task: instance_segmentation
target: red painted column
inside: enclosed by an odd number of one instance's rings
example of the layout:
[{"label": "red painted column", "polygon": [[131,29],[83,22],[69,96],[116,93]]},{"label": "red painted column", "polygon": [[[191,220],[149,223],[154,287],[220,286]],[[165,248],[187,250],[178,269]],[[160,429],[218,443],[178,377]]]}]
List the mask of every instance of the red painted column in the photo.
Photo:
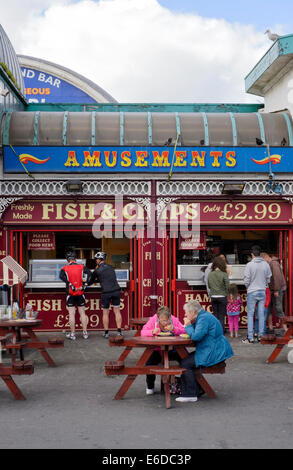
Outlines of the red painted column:
[{"label": "red painted column", "polygon": [[153,229],[152,231],[151,244],[151,292],[150,299],[151,315],[154,315],[156,313],[158,305],[157,278],[157,263],[158,263],[156,254],[157,250],[158,233],[157,210],[156,184],[155,179],[151,183],[151,219],[150,223]]},{"label": "red painted column", "polygon": [[293,285],[292,269],[293,265],[293,252],[292,248],[293,238],[293,227],[289,229],[288,250],[288,268],[289,284],[288,288],[289,302],[289,310],[288,314],[289,316],[293,316],[292,305]]}]

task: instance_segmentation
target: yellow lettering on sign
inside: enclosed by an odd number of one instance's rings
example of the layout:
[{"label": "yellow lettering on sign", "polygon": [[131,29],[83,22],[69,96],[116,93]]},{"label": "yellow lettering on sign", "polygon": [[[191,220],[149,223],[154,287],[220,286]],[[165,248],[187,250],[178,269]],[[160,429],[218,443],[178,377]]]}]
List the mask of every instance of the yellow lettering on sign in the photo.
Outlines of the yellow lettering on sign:
[{"label": "yellow lettering on sign", "polygon": [[171,203],[170,206],[170,220],[177,220],[178,218],[178,216],[182,215],[184,211],[184,206],[179,203]]},{"label": "yellow lettering on sign", "polygon": [[123,217],[128,220],[134,219],[137,220],[144,220],[144,213],[143,209],[139,204],[133,203],[129,203],[125,205],[122,210]]},{"label": "yellow lettering on sign", "polygon": [[155,167],[166,167],[170,166],[170,164],[168,160],[169,155],[169,151],[163,151],[161,155],[160,155],[158,151],[153,151],[153,161],[152,166]]},{"label": "yellow lettering on sign", "polygon": [[57,203],[56,206],[56,220],[61,220],[63,219],[62,214],[62,210],[63,206],[62,202],[61,204]]},{"label": "yellow lettering on sign", "polygon": [[187,154],[187,152],[182,150],[175,152],[175,157],[176,157],[174,165],[176,167],[186,167],[187,165],[186,159],[185,161],[184,158],[186,158]]},{"label": "yellow lettering on sign", "polygon": [[115,216],[115,210],[113,204],[109,203],[108,203],[104,205],[104,209],[101,213],[101,218],[105,220],[112,220],[117,219],[117,216]]},{"label": "yellow lettering on sign", "polygon": [[[117,163],[117,151],[111,151],[113,152],[107,151],[104,152],[105,156],[105,163],[107,167],[115,167]],[[112,161],[110,161],[110,155],[112,152]]]},{"label": "yellow lettering on sign", "polygon": [[75,151],[69,151],[68,153],[68,157],[66,163],[63,165],[68,167],[70,166],[75,167],[81,166],[80,165],[76,159],[76,155]]},{"label": "yellow lettering on sign", "polygon": [[50,220],[49,213],[54,212],[54,204],[52,203],[42,203],[42,207],[43,211],[42,216],[42,220]]},{"label": "yellow lettering on sign", "polygon": [[62,310],[61,299],[53,299],[52,302],[52,311],[60,311]]},{"label": "yellow lettering on sign", "polygon": [[226,165],[226,166],[230,167],[234,167],[236,164],[236,152],[234,151],[228,151],[226,154],[226,160],[227,158]]},{"label": "yellow lettering on sign", "polygon": [[201,156],[200,156],[198,151],[192,151],[192,161],[190,165],[191,166],[198,167],[196,166],[205,167],[205,157],[206,153],[205,151],[201,151]]},{"label": "yellow lettering on sign", "polygon": [[132,166],[131,165],[131,152],[129,151],[123,151],[121,154],[121,166],[126,167]]},{"label": "yellow lettering on sign", "polygon": [[100,162],[100,151],[94,151],[92,156],[89,151],[84,151],[84,157],[85,159],[83,165],[85,167],[101,167],[102,165]]},{"label": "yellow lettering on sign", "polygon": [[147,167],[148,165],[148,163],[146,159],[148,156],[148,152],[146,151],[136,151],[136,157],[137,159],[135,165],[137,167]]},{"label": "yellow lettering on sign", "polygon": [[189,205],[188,203],[186,210],[187,214],[186,217],[188,219],[196,219],[198,216],[199,215],[198,212],[197,207],[198,209],[198,203],[190,203]]},{"label": "yellow lettering on sign", "polygon": [[212,164],[213,167],[220,167],[219,158],[222,157],[222,151],[211,151],[210,153],[211,157],[214,157],[214,160]]},{"label": "yellow lettering on sign", "polygon": [[78,206],[80,206],[80,219],[83,220],[95,220],[94,211],[95,204],[88,204],[82,203]]},{"label": "yellow lettering on sign", "polygon": [[78,213],[76,209],[77,208],[77,204],[73,203],[70,203],[65,206],[65,210],[66,212],[64,218],[69,220],[73,220],[77,218]]}]

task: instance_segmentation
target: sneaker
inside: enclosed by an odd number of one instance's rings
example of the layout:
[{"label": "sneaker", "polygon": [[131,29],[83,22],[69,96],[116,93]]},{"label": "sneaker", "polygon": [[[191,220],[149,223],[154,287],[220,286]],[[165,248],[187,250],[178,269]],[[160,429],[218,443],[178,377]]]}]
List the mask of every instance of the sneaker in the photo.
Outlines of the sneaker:
[{"label": "sneaker", "polygon": [[197,400],[197,397],[179,397],[175,399],[175,401],[180,402],[197,402],[198,398]]},{"label": "sneaker", "polygon": [[66,333],[66,338],[72,340],[76,340],[76,337],[74,333]]},{"label": "sneaker", "polygon": [[123,337],[123,335],[122,331],[117,331],[117,336],[119,336]]},{"label": "sneaker", "polygon": [[88,332],[87,331],[83,331],[83,337],[84,339],[88,339]]},{"label": "sneaker", "polygon": [[103,336],[105,339],[109,339],[109,333],[104,332],[103,335]]},{"label": "sneaker", "polygon": [[254,340],[253,339],[249,339],[248,337],[242,340],[243,345],[244,344],[253,344],[254,342]]},{"label": "sneaker", "polygon": [[154,389],[152,389],[146,388],[146,395],[153,395],[154,393]]}]

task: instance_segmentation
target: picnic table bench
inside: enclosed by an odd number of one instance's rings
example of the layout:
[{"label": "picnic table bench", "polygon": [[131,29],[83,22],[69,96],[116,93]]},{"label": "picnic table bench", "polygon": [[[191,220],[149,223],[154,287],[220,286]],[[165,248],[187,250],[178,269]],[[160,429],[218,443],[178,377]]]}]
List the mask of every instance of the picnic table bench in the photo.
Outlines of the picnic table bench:
[{"label": "picnic table bench", "polygon": [[21,391],[17,385],[13,380],[12,375],[30,375],[34,373],[34,361],[28,360],[30,361],[15,361],[13,364],[9,365],[0,364],[0,375],[2,379],[12,393],[16,400],[25,400],[25,398]]},{"label": "picnic table bench", "polygon": [[288,328],[283,337],[278,337],[274,334],[266,335],[261,338],[261,344],[275,344],[276,346],[275,348],[269,357],[266,362],[269,363],[273,363],[280,353],[286,344],[287,346],[289,342],[290,341],[293,334],[293,316],[288,316],[283,318],[283,320],[286,324]]},{"label": "picnic table bench", "polygon": [[23,349],[37,349],[47,362],[49,366],[54,367],[55,363],[47,351],[48,348],[58,348],[64,346],[64,338],[53,338],[43,341],[37,336],[33,330],[34,327],[42,325],[42,320],[37,320],[16,319],[14,320],[0,320],[0,327],[2,342],[7,351],[11,353],[11,359],[13,364],[16,360],[17,351],[19,353],[20,359],[23,360],[24,356]]}]

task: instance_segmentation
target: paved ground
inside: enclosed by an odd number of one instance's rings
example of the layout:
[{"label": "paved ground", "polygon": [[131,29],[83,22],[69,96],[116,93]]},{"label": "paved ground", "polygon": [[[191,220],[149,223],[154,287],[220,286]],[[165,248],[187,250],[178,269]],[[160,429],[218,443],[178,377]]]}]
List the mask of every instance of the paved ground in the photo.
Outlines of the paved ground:
[{"label": "paved ground", "polygon": [[[1,416],[0,425],[0,449],[30,448],[47,449],[83,448],[88,449],[238,449],[270,448],[283,449],[292,448],[293,394],[293,365],[287,362],[287,346],[273,365],[266,364],[266,359],[274,347],[260,344],[245,345],[238,339],[230,340],[235,353],[234,358],[227,360],[227,370],[225,375],[208,376],[210,382],[218,394],[216,400],[204,396],[196,403],[179,404],[173,400],[171,409],[166,410],[163,396],[158,392],[153,396],[145,396],[145,377],[138,377],[123,401],[114,401],[113,396],[122,382],[122,377],[107,377],[103,370],[104,360],[116,360],[121,348],[109,347],[107,341],[98,333],[91,333],[88,342],[79,337],[75,343],[67,340],[64,349],[50,350],[59,367],[49,368],[37,351],[29,352],[29,357],[35,359],[35,373],[31,376],[22,376],[14,378],[26,397],[27,401],[16,401],[1,380],[0,385],[0,404]],[[137,357],[139,351],[132,351],[128,361]],[[131,336],[132,332],[128,332],[125,336]]]}]

